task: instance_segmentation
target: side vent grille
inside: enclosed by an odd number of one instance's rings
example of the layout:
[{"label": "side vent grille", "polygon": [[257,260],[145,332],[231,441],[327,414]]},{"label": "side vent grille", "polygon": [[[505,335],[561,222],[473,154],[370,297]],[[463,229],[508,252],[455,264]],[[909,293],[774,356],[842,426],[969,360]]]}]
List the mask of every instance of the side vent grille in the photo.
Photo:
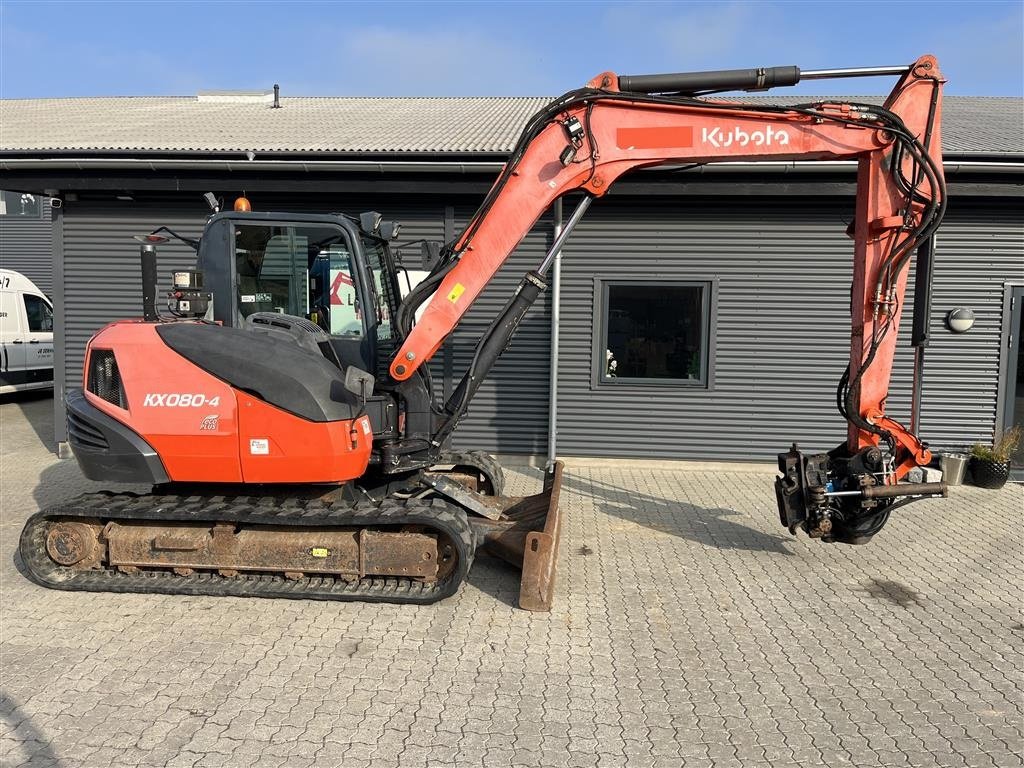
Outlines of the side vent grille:
[{"label": "side vent grille", "polygon": [[104,349],[92,349],[90,353],[87,386],[88,390],[102,399],[121,408],[128,408],[117,363],[113,351]]},{"label": "side vent grille", "polygon": [[109,450],[109,445],[107,439],[101,431],[91,424],[77,416],[69,410],[67,416],[67,423],[69,439],[72,445],[77,449]]}]

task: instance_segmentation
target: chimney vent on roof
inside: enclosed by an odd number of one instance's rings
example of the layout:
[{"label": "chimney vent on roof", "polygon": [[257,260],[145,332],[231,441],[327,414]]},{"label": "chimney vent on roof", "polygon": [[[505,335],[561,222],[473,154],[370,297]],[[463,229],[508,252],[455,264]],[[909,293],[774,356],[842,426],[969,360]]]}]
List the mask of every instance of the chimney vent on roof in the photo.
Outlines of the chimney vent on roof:
[{"label": "chimney vent on roof", "polygon": [[212,90],[208,91],[198,91],[197,99],[200,103],[249,104],[264,104],[273,105],[274,95],[271,90],[255,91]]},{"label": "chimney vent on roof", "polygon": [[272,108],[277,109],[281,108],[280,101],[280,88],[279,84],[274,84],[273,89],[273,103]]}]

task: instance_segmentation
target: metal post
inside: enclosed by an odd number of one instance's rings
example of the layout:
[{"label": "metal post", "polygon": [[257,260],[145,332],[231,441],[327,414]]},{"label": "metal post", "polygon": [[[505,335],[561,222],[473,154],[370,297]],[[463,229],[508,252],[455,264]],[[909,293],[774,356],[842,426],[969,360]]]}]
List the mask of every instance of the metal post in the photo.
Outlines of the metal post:
[{"label": "metal post", "polygon": [[[551,340],[549,370],[549,404],[548,449],[546,468],[550,471],[557,457],[557,421],[560,309],[561,257],[561,249],[554,254],[551,287]],[[555,244],[559,242],[563,229],[563,210],[562,199],[560,198],[553,203],[553,235]]]},{"label": "metal post", "polygon": [[[52,214],[52,255],[53,285],[51,297],[53,302],[54,344],[54,382],[53,399],[54,421],[54,438],[58,457],[62,459],[72,458],[72,454],[68,442],[65,407],[64,402],[67,374],[66,353],[65,272],[64,222],[65,211],[62,200],[58,206],[51,202]],[[60,193],[55,190],[53,195],[56,199]]]},{"label": "metal post", "polygon": [[934,235],[919,246],[915,268],[915,281],[913,319],[911,345],[915,348],[912,387],[912,397],[909,431],[917,436],[920,426],[920,412],[923,383],[925,350],[929,341],[929,325],[931,308],[935,245]]},{"label": "metal post", "polygon": [[157,266],[156,247],[150,243],[143,243],[140,247],[141,275],[142,279],[142,304],[144,320],[151,322],[158,319],[156,308]]}]

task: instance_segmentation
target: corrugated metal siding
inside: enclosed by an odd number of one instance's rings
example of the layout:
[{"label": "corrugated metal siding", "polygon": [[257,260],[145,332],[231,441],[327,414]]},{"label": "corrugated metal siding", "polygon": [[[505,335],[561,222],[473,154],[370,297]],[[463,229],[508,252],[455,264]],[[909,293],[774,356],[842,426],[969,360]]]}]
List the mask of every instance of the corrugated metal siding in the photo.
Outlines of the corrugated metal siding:
[{"label": "corrugated metal siding", "polygon": [[[926,352],[920,433],[936,448],[956,448],[991,439],[995,428],[1000,356],[1003,348],[1001,333],[1004,282],[1024,283],[1024,208],[1004,203],[980,203],[954,198],[938,237],[931,318],[931,342]],[[909,419],[912,363],[912,350],[902,346],[897,355],[898,367],[893,380],[889,409],[899,419]],[[953,335],[945,329],[944,318],[951,308],[970,307],[976,314],[975,326],[967,334]],[[911,307],[913,278],[907,304]]]},{"label": "corrugated metal siding", "polygon": [[[843,233],[854,203],[788,199],[782,202],[744,199],[703,202],[688,198],[632,199],[614,196],[595,205],[570,240],[563,260],[563,318],[558,449],[562,455],[769,460],[793,438],[810,448],[829,448],[843,439],[846,427],[835,411],[832,394],[847,357],[851,243]],[[936,447],[959,445],[990,435],[995,420],[1002,282],[1024,278],[1024,214],[1012,206],[953,201],[940,241],[932,323],[935,336],[927,358],[922,433]],[[632,387],[592,388],[593,278],[718,280],[714,385],[710,390]],[[174,201],[144,203],[70,203],[65,210],[66,383],[78,386],[85,343],[92,334],[110,320],[140,315],[138,246],[129,236],[164,224],[191,236],[200,233],[207,211],[201,203]],[[455,437],[455,444],[503,453],[543,454],[546,450],[550,293],[540,299],[478,395]],[[330,199],[294,196],[257,200],[259,209],[311,211],[376,209],[404,224],[400,240],[443,239],[444,203],[407,195]],[[528,269],[535,268],[550,240],[550,220],[545,220],[527,237],[448,342],[455,381],[462,375],[478,338]],[[909,410],[910,353],[904,346],[898,357],[889,411],[904,420]],[[965,336],[951,336],[941,323],[950,307],[971,306],[979,317],[975,329]],[[167,244],[160,249],[160,274],[192,264],[193,254],[184,246]],[[431,365],[440,397],[445,366],[443,351]],[[468,220],[473,208],[461,201],[456,207],[456,228]],[[902,339],[909,339],[909,314]]]},{"label": "corrugated metal siding", "polygon": [[0,268],[17,271],[30,279],[47,295],[51,295],[53,283],[52,272],[52,224],[48,204],[45,209],[46,214],[43,218],[12,216],[0,216]]},{"label": "corrugated metal siding", "polygon": [[[141,285],[138,244],[130,235],[147,232],[163,224],[188,237],[200,234],[208,212],[202,202],[170,200],[147,202],[76,202],[67,205],[64,220],[65,304],[65,386],[80,386],[84,349],[89,338],[104,325],[116,319],[138,317],[141,313]],[[455,444],[508,453],[543,453],[547,426],[548,316],[544,298],[537,304],[486,385],[477,394],[470,412],[455,435]],[[444,203],[408,197],[313,197],[299,196],[263,196],[253,201],[260,210],[316,212],[377,210],[402,224],[401,243],[424,238],[436,241],[444,240]],[[549,221],[546,230],[531,233],[448,342],[455,382],[463,373],[480,334],[513,291],[523,273],[540,262],[547,242],[544,231],[551,231]],[[169,272],[194,264],[193,251],[172,241],[159,247],[159,272],[163,291]],[[438,398],[444,394],[445,351],[441,350],[431,365]],[[464,224],[474,210],[463,204],[456,215],[456,228]],[[408,267],[418,267],[419,245],[408,249]]]},{"label": "corrugated metal siding", "polygon": [[[114,320],[141,316],[141,278],[138,242],[131,236],[148,232],[160,226],[167,226],[184,236],[196,237],[201,231],[208,210],[199,199],[196,203],[130,203],[74,202],[66,204],[64,216],[64,295],[65,337],[64,377],[65,387],[80,387],[85,346],[89,338],[104,325]],[[183,244],[172,241],[158,247],[160,290],[166,290],[169,271],[194,265],[195,253]]]},{"label": "corrugated metal siding", "polygon": [[[837,203],[735,199],[704,202],[687,199],[626,200],[613,198],[596,204],[567,247],[563,263],[562,355],[560,369],[559,444],[562,455],[679,458],[713,460],[770,460],[794,439],[810,449],[827,449],[844,440],[845,426],[834,406],[834,387],[846,364],[849,341],[848,308],[852,247],[843,230],[852,217],[853,200]],[[988,207],[953,204],[942,233],[933,317],[936,338],[928,356],[923,422],[925,435],[934,445],[959,444],[992,433],[996,397],[1002,282],[1021,270],[1021,214],[1008,206]],[[713,320],[715,381],[710,389],[593,386],[594,278],[633,280],[718,280],[717,315]],[[963,303],[978,312],[978,326],[967,337],[953,338],[941,328],[945,311]],[[910,354],[900,353],[891,410],[900,418],[909,411]],[[902,338],[909,339],[909,314]]]}]

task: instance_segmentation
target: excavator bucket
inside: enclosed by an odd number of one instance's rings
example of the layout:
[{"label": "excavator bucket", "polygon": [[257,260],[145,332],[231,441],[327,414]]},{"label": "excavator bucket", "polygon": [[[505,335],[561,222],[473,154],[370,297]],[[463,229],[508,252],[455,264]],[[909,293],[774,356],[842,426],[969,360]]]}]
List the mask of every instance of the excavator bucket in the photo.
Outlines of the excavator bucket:
[{"label": "excavator bucket", "polygon": [[547,611],[551,609],[561,528],[559,505],[563,468],[562,462],[556,462],[546,475],[542,493],[525,497],[501,497],[502,514],[499,519],[474,518],[471,523],[476,530],[483,549],[521,569],[522,573],[519,602],[521,608],[533,611]]}]

